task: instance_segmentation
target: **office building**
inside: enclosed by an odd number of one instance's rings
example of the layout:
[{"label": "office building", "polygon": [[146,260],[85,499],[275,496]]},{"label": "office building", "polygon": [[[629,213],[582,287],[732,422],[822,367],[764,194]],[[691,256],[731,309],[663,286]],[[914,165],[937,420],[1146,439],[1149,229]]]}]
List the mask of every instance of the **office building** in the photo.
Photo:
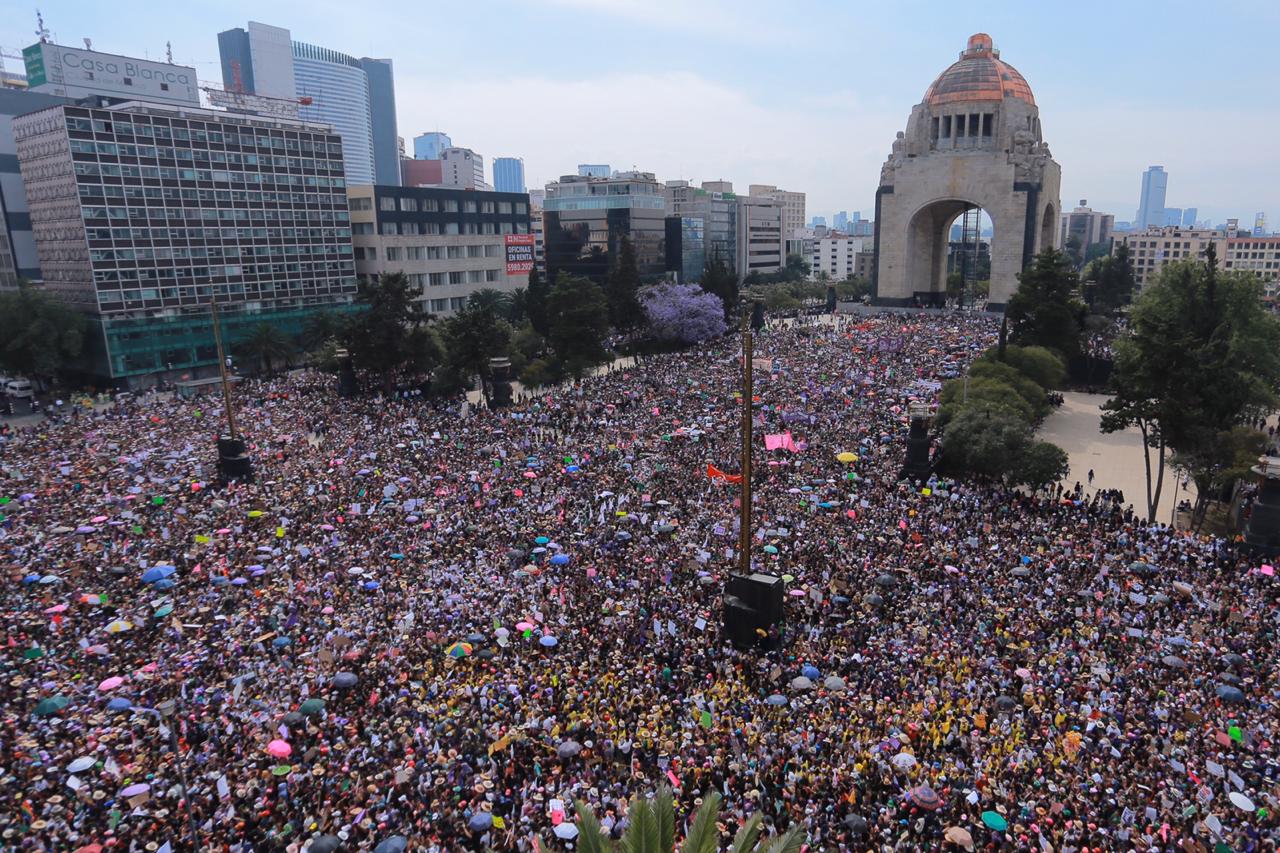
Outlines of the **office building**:
[{"label": "office building", "polygon": [[1194,207],[1184,208],[1182,217],[1181,226],[1185,228],[1194,228],[1196,225],[1196,219],[1198,215],[1198,209]]},{"label": "office building", "polygon": [[667,216],[665,221],[666,227],[665,244],[667,273],[679,283],[694,283],[701,280],[706,263],[706,258],[704,237],[705,229],[703,220],[695,217]]},{"label": "office building", "polygon": [[174,105],[200,106],[200,97],[195,68],[123,56],[41,42],[24,49],[23,58],[26,66],[28,91],[70,99],[103,96],[126,101],[137,100]]},{"label": "office building", "polygon": [[544,206],[545,254],[548,277],[553,280],[560,272],[588,277],[602,286],[624,237],[633,245],[640,276],[662,276],[666,269],[665,240],[666,205],[662,187],[651,172],[627,171],[604,177],[567,175],[547,186]]},{"label": "office building", "polygon": [[736,271],[741,281],[754,274],[765,274],[779,271],[785,264],[783,225],[785,210],[784,202],[778,198],[770,196],[738,196],[737,201],[737,254]]},{"label": "office building", "polygon": [[528,195],[441,188],[354,186],[349,188],[356,273],[363,279],[390,272],[403,272],[424,309],[435,315],[451,315],[464,307],[470,294],[485,288],[507,292],[527,285],[529,271],[507,261],[507,247],[509,236],[531,234]]},{"label": "office building", "polygon": [[855,257],[854,274],[856,278],[860,278],[870,282],[874,274],[876,263],[876,257],[874,251],[859,251]]},{"label": "office building", "polygon": [[0,89],[0,291],[16,288],[19,278],[37,282],[41,277],[39,262],[27,199],[19,166],[12,122],[16,116],[66,102],[66,98],[19,89]]},{"label": "office building", "polygon": [[498,192],[526,193],[523,159],[511,157],[500,157],[493,160],[494,189]]},{"label": "office building", "polygon": [[809,223],[809,227],[813,228],[824,227],[827,225],[825,216],[813,216]]},{"label": "office building", "polygon": [[544,278],[546,274],[545,257],[545,236],[542,203],[545,199],[541,194],[536,200],[531,192],[529,196],[530,222],[530,230],[534,237],[534,267]]},{"label": "office building", "polygon": [[444,150],[453,147],[452,141],[448,134],[441,132],[427,132],[414,138],[414,159],[439,160]]},{"label": "office building", "polygon": [[611,176],[611,170],[609,164],[579,164],[577,168],[577,173],[579,177],[600,178],[607,178]]},{"label": "office building", "polygon": [[1246,235],[1248,236],[1227,236],[1225,254],[1219,257],[1223,267],[1227,270],[1252,272],[1265,285],[1269,285],[1268,290],[1274,290],[1274,284],[1280,280],[1280,236]]},{"label": "office building", "polygon": [[220,32],[218,38],[224,87],[229,91],[287,100],[298,99],[300,120],[329,124],[342,136],[346,178],[350,183],[371,184],[376,180],[395,184],[400,178],[393,72],[391,60],[354,57],[332,49],[292,40],[288,29],[250,22],[247,27]]},{"label": "office building", "polygon": [[1254,225],[1252,231],[1252,236],[1259,237],[1266,236],[1267,232],[1267,222],[1265,212],[1258,212],[1255,216]]},{"label": "office building", "polygon": [[403,159],[401,163],[401,184],[405,186],[443,186],[443,176],[442,161],[438,159]]},{"label": "office building", "polygon": [[[749,185],[748,194],[754,196],[772,198],[782,202],[784,206],[784,216],[783,223],[784,233],[792,234],[795,230],[806,226],[806,193],[782,190],[772,185]],[[823,218],[821,224],[827,224]]]},{"label": "office building", "polygon": [[71,105],[54,106],[14,118],[13,125],[45,289],[93,319],[83,365],[86,373],[121,384],[148,384],[165,371],[189,373],[216,365],[208,304],[216,299],[225,312],[224,333],[231,346],[252,327],[265,322],[295,334],[316,310],[349,308],[356,290],[340,136],[324,125],[200,109],[131,102],[100,109]]},{"label": "office building", "polygon": [[1139,230],[1162,226],[1164,221],[1163,211],[1165,206],[1168,177],[1162,166],[1152,166],[1143,174],[1139,207],[1134,227]]},{"label": "office building", "polygon": [[853,278],[857,273],[857,254],[870,252],[872,247],[869,240],[851,237],[842,232],[834,231],[821,238],[813,240],[811,252],[807,257],[810,263],[810,277],[817,278],[824,272],[827,278],[837,281]]},{"label": "office building", "polygon": [[[737,197],[732,191],[710,190],[708,186],[723,186],[725,182],[706,182],[700,187],[695,187],[685,180],[666,181],[663,189],[668,215],[701,220],[703,224],[702,245],[705,260],[719,259],[731,270],[735,270],[737,262]],[[693,281],[700,280],[700,276],[687,280]]]},{"label": "office building", "polygon": [[1160,223],[1161,227],[1181,227],[1183,216],[1183,212],[1181,208],[1174,208],[1166,207],[1163,211],[1162,223]]},{"label": "office building", "polygon": [[1219,259],[1225,259],[1227,252],[1228,233],[1220,230],[1190,229],[1169,227],[1148,229],[1115,235],[1113,250],[1123,243],[1128,246],[1136,283],[1139,288],[1155,279],[1166,263],[1188,259],[1203,259],[1207,246],[1213,244]]},{"label": "office building", "polygon": [[1094,211],[1088,207],[1086,199],[1081,199],[1078,206],[1071,212],[1062,214],[1060,218],[1061,223],[1059,245],[1065,248],[1074,237],[1080,248],[1080,254],[1082,258],[1089,246],[1110,241],[1114,230],[1114,216]]},{"label": "office building", "polygon": [[846,211],[840,211],[834,215],[832,224],[835,229],[842,231],[847,231],[849,220],[848,215]]},{"label": "office building", "polygon": [[450,147],[441,152],[442,186],[460,189],[485,190],[489,188],[485,182],[484,158],[470,149],[458,147]]}]

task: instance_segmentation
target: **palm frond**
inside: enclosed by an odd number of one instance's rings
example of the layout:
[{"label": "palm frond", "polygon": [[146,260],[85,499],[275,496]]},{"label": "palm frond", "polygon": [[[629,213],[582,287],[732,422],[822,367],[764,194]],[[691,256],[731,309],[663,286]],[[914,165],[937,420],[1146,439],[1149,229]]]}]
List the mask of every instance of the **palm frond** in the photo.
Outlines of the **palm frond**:
[{"label": "palm frond", "polygon": [[761,822],[761,815],[757,812],[750,817],[740,828],[735,836],[730,849],[730,853],[752,853],[760,832]]},{"label": "palm frond", "polygon": [[682,853],[716,853],[718,846],[718,830],[716,824],[719,814],[719,806],[722,798],[719,793],[712,791],[704,799],[702,804],[695,813],[691,827],[682,848]]},{"label": "palm frond", "polygon": [[798,853],[805,842],[805,838],[799,826],[793,826],[781,836],[773,840],[767,849],[767,853]]},{"label": "palm frond", "polygon": [[621,846],[624,853],[653,853],[657,850],[658,832],[656,817],[650,803],[642,796],[637,796],[630,806],[628,814],[629,824],[621,840]]},{"label": "palm frond", "polygon": [[664,785],[657,792],[653,806],[657,822],[658,834],[659,853],[674,853],[675,833],[675,811],[673,801],[673,794],[671,788]]},{"label": "palm frond", "polygon": [[608,853],[611,847],[608,840],[602,831],[600,823],[591,809],[580,801],[575,801],[574,805],[578,818],[578,849],[583,853]]}]

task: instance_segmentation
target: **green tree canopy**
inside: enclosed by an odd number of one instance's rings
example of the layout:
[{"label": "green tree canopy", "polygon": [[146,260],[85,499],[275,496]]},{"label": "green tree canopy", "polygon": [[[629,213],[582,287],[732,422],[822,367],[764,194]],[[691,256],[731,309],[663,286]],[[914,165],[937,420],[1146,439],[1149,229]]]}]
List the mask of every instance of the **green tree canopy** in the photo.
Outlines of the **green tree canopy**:
[{"label": "green tree canopy", "polygon": [[275,368],[285,363],[295,351],[293,341],[276,325],[268,323],[259,323],[251,328],[246,336],[238,341],[234,347],[266,374],[271,374]]},{"label": "green tree canopy", "polygon": [[530,271],[524,299],[524,309],[534,329],[541,335],[545,337],[549,330],[549,318],[547,313],[546,302],[551,289],[551,283],[536,268]]},{"label": "green tree canopy", "polygon": [[702,289],[719,297],[724,305],[724,315],[726,322],[730,320],[736,310],[739,294],[737,278],[717,250],[712,258],[708,259],[704,268],[700,284]]},{"label": "green tree canopy", "polygon": [[347,345],[356,366],[379,375],[386,390],[393,389],[397,372],[408,370],[425,371],[432,369],[438,351],[434,351],[431,335],[422,327],[427,319],[404,274],[397,271],[361,281],[356,300],[366,309],[354,317],[345,332]]},{"label": "green tree canopy", "polygon": [[69,308],[49,294],[23,282],[17,291],[0,294],[0,367],[9,372],[32,378],[52,379],[67,370],[81,354],[87,322],[83,315]]},{"label": "green tree canopy", "polygon": [[1028,346],[1006,345],[1002,356],[998,347],[994,347],[988,350],[980,357],[979,362],[999,361],[1008,364],[1046,390],[1061,388],[1066,380],[1066,366],[1061,357],[1046,348],[1037,346]]},{"label": "green tree canopy", "polygon": [[562,272],[548,295],[546,306],[548,321],[547,338],[555,352],[566,368],[576,376],[593,366],[603,362],[607,356],[603,343],[609,329],[609,314],[608,305],[600,288],[588,278],[568,275]]},{"label": "green tree canopy", "polygon": [[629,238],[623,236],[620,240],[619,249],[606,279],[605,289],[610,325],[619,330],[631,330],[644,324],[644,315],[638,296],[640,280],[634,247]]},{"label": "green tree canopy", "polygon": [[444,345],[444,356],[446,365],[460,374],[465,381],[479,375],[484,396],[489,399],[491,373],[489,359],[507,355],[513,331],[509,324],[498,316],[492,299],[476,298],[486,291],[472,294],[466,308],[444,321],[441,334]]},{"label": "green tree canopy", "polygon": [[1085,308],[1077,297],[1078,279],[1070,260],[1062,252],[1049,248],[1036,255],[1033,264],[1019,275],[1020,285],[1006,307],[1006,312],[1010,325],[1010,341],[1015,344],[1044,346],[1069,359],[1079,353]]},{"label": "green tree canopy", "polygon": [[1116,246],[1114,254],[1097,258],[1089,263],[1084,272],[1084,280],[1094,282],[1093,293],[1093,311],[1102,314],[1113,314],[1131,302],[1136,283],[1129,248],[1125,242]]},{"label": "green tree canopy", "polygon": [[1204,501],[1213,490],[1214,471],[1232,466],[1236,450],[1228,437],[1235,428],[1276,408],[1280,373],[1280,321],[1263,307],[1261,284],[1248,272],[1219,273],[1211,246],[1206,263],[1183,261],[1166,265],[1155,282],[1146,287],[1129,314],[1129,333],[1114,342],[1113,396],[1103,405],[1102,430],[1107,433],[1135,426],[1143,433],[1149,520],[1154,521],[1162,489],[1167,453],[1175,450],[1196,481]]}]

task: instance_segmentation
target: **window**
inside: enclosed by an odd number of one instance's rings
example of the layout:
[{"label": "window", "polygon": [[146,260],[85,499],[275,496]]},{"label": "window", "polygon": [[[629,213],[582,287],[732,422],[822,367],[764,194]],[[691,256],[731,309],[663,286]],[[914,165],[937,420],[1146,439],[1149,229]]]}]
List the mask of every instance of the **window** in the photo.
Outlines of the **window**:
[{"label": "window", "polygon": [[485,271],[485,282],[497,282],[499,279],[499,275],[500,271],[495,269],[490,269]]},{"label": "window", "polygon": [[468,200],[464,202],[464,213],[477,213],[477,202]]},{"label": "window", "polygon": [[350,209],[353,211],[368,211],[372,209],[372,199],[368,197],[357,197],[350,199]]},{"label": "window", "polygon": [[447,246],[447,259],[461,259],[465,257],[464,247],[460,246]]},{"label": "window", "polygon": [[465,282],[466,273],[462,271],[448,272],[448,283],[452,285],[464,284]]},{"label": "window", "polygon": [[501,247],[495,244],[489,244],[484,246],[484,257],[498,257],[501,251]]},{"label": "window", "polygon": [[469,270],[467,273],[467,279],[468,283],[479,283],[482,281],[483,271],[479,270]]},{"label": "window", "polygon": [[[486,201],[481,204],[481,212],[485,214],[494,214],[494,203]],[[503,205],[509,207],[509,203],[503,203]]]},{"label": "window", "polygon": [[443,203],[443,208],[444,212],[458,212],[458,204],[457,200],[451,199],[446,199]]},{"label": "window", "polygon": [[443,286],[446,282],[446,273],[430,273],[429,278],[429,282],[431,286]]},{"label": "window", "polygon": [[466,247],[467,249],[467,258],[476,258],[483,257],[483,251],[484,247],[481,245],[470,245]]},{"label": "window", "polygon": [[444,299],[432,299],[430,302],[430,311],[436,313],[441,313],[448,310],[448,300]]},{"label": "window", "polygon": [[[501,214],[511,214],[512,206],[510,202],[498,202],[498,212]],[[489,210],[485,212],[493,212]]]},{"label": "window", "polygon": [[416,199],[410,198],[400,198],[400,210],[406,212],[418,212],[418,203]]},{"label": "window", "polygon": [[165,83],[160,83],[160,87],[162,91],[169,91],[169,84]]},{"label": "window", "polygon": [[438,246],[428,246],[426,249],[426,256],[428,260],[440,260],[442,257],[442,247]]},{"label": "window", "polygon": [[401,260],[401,247],[387,247],[385,252],[387,261],[397,261]]},{"label": "window", "polygon": [[380,210],[390,212],[396,211],[396,200],[392,197],[382,197],[379,201]]},{"label": "window", "polygon": [[450,309],[454,311],[461,311],[465,309],[466,301],[466,297],[454,297],[449,300],[450,304]]},{"label": "window", "polygon": [[370,235],[374,234],[374,227],[373,223],[364,222],[366,223],[352,223],[352,233],[355,235]]},{"label": "window", "polygon": [[952,117],[948,115],[942,117],[942,138],[951,138]]},{"label": "window", "polygon": [[380,225],[380,230],[383,235],[394,235],[398,234],[397,223],[385,222]]}]

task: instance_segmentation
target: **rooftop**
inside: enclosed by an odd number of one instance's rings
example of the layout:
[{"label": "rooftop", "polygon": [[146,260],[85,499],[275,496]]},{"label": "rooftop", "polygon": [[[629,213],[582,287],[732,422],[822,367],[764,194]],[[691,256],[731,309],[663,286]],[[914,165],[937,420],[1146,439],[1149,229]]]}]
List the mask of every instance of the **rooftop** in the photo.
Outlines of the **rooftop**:
[{"label": "rooftop", "polygon": [[932,107],[953,103],[983,101],[1001,101],[1005,98],[1014,98],[1035,106],[1035,101],[1029,84],[1017,70],[999,58],[999,51],[994,48],[991,36],[978,32],[969,38],[967,48],[960,53],[960,58],[936,78],[925,94],[925,101]]}]

